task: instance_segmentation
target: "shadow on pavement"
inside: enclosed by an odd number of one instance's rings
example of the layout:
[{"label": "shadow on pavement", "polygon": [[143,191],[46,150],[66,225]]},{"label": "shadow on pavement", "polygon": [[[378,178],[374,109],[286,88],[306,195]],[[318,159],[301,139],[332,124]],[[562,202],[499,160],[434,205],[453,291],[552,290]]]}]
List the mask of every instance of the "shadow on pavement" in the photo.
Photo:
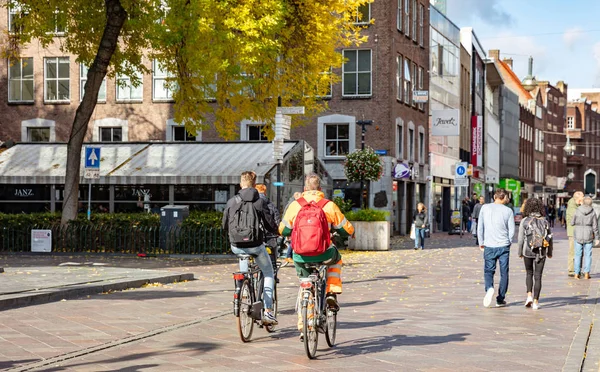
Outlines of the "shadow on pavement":
[{"label": "shadow on pavement", "polygon": [[30,363],[32,363],[40,361],[40,359],[28,359],[26,360],[6,361],[0,361],[0,369],[6,369]]},{"label": "shadow on pavement", "polygon": [[410,279],[410,276],[407,276],[401,275],[399,276],[380,276],[368,279],[344,281],[345,284],[351,284],[349,283],[355,284],[360,283],[373,282],[383,280],[406,280]]},{"label": "shadow on pavement", "polygon": [[[145,291],[130,289],[123,291],[118,291],[94,295],[95,296],[101,296],[102,301],[103,300],[109,299],[120,300],[141,301],[174,298],[200,297],[201,296],[211,292],[223,292],[222,290],[216,291],[178,291],[167,288],[163,290]],[[78,298],[75,300],[85,300],[88,298]]]},{"label": "shadow on pavement", "polygon": [[[44,371],[58,371],[71,370],[74,368],[89,365],[98,365],[118,363],[131,362],[148,358],[156,357],[161,355],[176,354],[180,353],[184,350],[197,350],[199,355],[216,349],[220,347],[219,345],[214,343],[192,342],[188,342],[186,343],[178,344],[171,350],[163,352],[149,352],[133,354],[117,358],[109,358],[102,360],[96,360],[87,362],[83,362],[61,366],[52,367],[44,369]],[[120,369],[115,369],[115,371],[136,371],[147,368],[158,367],[158,365],[152,364],[145,364],[132,367],[128,367]]]},{"label": "shadow on pavement", "polygon": [[364,306],[368,306],[376,304],[382,301],[378,300],[371,300],[373,301],[368,301],[358,302],[348,303],[340,301],[340,306],[344,308],[350,308]]},{"label": "shadow on pavement", "polygon": [[377,336],[365,338],[344,342],[337,345],[327,353],[322,356],[318,356],[318,360],[337,359],[337,358],[376,353],[385,352],[397,347],[408,346],[420,346],[440,344],[455,342],[462,342],[466,340],[466,336],[471,335],[468,333],[458,333],[444,336],[411,336],[401,335]]},{"label": "shadow on pavement", "polygon": [[342,322],[338,321],[337,326],[338,330],[351,329],[360,329],[365,328],[378,327],[388,325],[397,322],[403,321],[403,318],[393,318],[389,319],[386,319],[378,321],[366,322]]}]

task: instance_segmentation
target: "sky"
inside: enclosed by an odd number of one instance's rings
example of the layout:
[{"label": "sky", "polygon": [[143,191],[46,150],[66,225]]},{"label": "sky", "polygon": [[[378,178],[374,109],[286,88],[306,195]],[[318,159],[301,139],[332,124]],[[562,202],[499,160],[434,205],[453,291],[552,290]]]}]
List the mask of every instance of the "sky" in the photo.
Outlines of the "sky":
[{"label": "sky", "polygon": [[515,71],[522,80],[527,74],[527,65],[530,54],[534,58],[533,71],[537,79],[549,81],[553,84],[560,80],[565,81],[569,88],[600,88],[600,25],[597,21],[600,13],[600,0],[447,0],[447,17],[459,27],[472,27],[485,50],[500,49],[500,58],[513,58]]}]

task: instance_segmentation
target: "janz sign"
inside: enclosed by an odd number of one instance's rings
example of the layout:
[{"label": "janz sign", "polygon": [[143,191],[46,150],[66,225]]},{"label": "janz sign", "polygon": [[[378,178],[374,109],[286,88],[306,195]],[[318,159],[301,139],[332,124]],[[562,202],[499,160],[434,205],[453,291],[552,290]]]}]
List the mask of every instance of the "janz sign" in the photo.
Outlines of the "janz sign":
[{"label": "janz sign", "polygon": [[431,136],[459,136],[459,109],[445,109],[443,110],[432,110],[432,129]]}]

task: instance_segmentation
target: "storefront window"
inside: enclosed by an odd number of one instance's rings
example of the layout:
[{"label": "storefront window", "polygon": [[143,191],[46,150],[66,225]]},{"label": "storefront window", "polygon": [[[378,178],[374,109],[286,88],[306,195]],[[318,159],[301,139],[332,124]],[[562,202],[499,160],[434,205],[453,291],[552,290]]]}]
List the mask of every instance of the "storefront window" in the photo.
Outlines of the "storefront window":
[{"label": "storefront window", "polygon": [[34,185],[0,185],[0,200],[13,201],[31,201],[33,200],[50,201],[50,185]]},{"label": "storefront window", "polygon": [[[130,201],[134,202],[143,201],[147,195],[149,196],[151,201],[160,201],[169,202],[169,185],[115,185],[115,201]],[[93,193],[92,196],[94,198]]]}]

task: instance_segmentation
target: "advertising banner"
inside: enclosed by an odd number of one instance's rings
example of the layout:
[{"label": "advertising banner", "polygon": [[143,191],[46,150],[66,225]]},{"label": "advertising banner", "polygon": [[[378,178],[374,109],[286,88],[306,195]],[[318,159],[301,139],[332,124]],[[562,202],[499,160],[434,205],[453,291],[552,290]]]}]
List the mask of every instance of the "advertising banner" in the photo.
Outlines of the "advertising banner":
[{"label": "advertising banner", "polygon": [[432,110],[432,129],[431,136],[459,136],[460,132],[459,121],[459,109],[445,109],[443,110]]},{"label": "advertising banner", "polygon": [[472,116],[471,124],[472,126],[472,137],[471,160],[471,164],[475,167],[479,167],[483,166],[483,159],[482,161],[483,153],[483,129],[482,116]]}]

